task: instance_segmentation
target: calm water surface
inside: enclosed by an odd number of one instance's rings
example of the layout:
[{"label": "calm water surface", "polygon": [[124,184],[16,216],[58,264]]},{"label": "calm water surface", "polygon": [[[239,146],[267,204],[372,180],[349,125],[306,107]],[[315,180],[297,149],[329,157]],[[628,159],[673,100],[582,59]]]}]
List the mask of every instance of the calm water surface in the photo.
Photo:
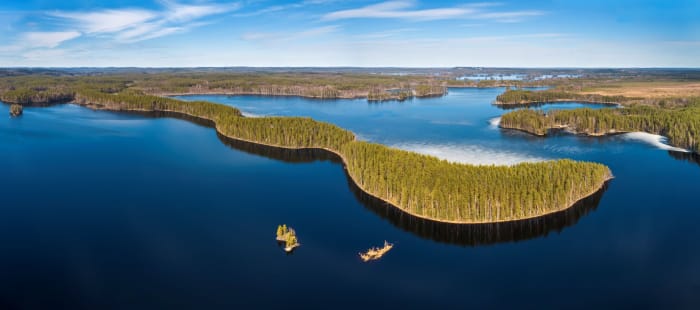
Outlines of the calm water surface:
[{"label": "calm water surface", "polygon": [[[27,109],[21,118],[0,117],[0,196],[0,308],[140,309],[355,308],[368,305],[409,308],[613,308],[697,308],[700,303],[700,237],[697,187],[700,182],[700,167],[693,156],[665,150],[666,146],[647,137],[582,138],[563,134],[544,139],[498,129],[490,123],[504,112],[489,104],[502,89],[453,89],[447,97],[403,102],[371,103],[361,100],[323,101],[289,98],[207,96],[195,98],[235,105],[251,115],[306,115],[351,129],[365,139],[465,162],[502,163],[561,158],[597,161],[609,165],[616,177],[605,191],[562,214],[515,224],[470,226],[442,225],[413,219],[357,193],[335,157],[319,152],[293,152],[228,141],[206,126],[180,119],[97,111],[69,105]],[[274,241],[275,227],[284,222],[296,228],[303,247],[287,256]],[[356,253],[388,239],[396,247],[378,262],[361,263]],[[2,104],[0,115],[8,115],[9,106]]]},{"label": "calm water surface", "polygon": [[[572,157],[583,153],[610,152],[610,145],[591,148],[586,144],[599,144],[594,140],[582,140],[567,135],[558,139],[542,139],[514,131],[504,132],[497,128],[498,117],[505,112],[489,103],[504,90],[500,88],[480,89],[452,89],[446,97],[397,102],[368,103],[364,100],[311,100],[297,97],[225,96],[183,96],[178,98],[186,100],[206,100],[236,106],[249,116],[306,116],[333,123],[353,131],[362,139],[428,154],[460,162],[479,164],[511,164],[520,162]],[[544,105],[541,109],[582,107],[579,103]],[[600,108],[604,105],[587,105],[593,108]]]}]

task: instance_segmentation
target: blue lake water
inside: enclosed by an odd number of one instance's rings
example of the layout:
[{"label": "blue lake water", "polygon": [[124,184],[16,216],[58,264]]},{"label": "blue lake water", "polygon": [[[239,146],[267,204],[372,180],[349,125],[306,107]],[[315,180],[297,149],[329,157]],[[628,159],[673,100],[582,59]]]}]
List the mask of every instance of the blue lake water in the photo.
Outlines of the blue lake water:
[{"label": "blue lake water", "polygon": [[[224,96],[179,96],[185,100],[206,100],[236,106],[249,116],[306,116],[335,124],[353,131],[362,139],[432,155],[455,161],[476,164],[511,164],[524,161],[534,161],[561,158],[574,158],[607,154],[623,144],[624,137],[593,140],[564,135],[551,139],[543,139],[515,131],[502,131],[497,127],[496,120],[505,111],[490,104],[504,89],[500,88],[468,88],[464,89],[451,89],[448,96],[436,98],[418,99],[402,102],[391,102],[369,103],[362,99],[352,100],[312,100],[296,97]],[[607,106],[576,103],[560,103],[538,107],[538,109],[587,107],[602,108]],[[591,144],[606,144],[591,147]]]},{"label": "blue lake water", "polygon": [[[603,192],[564,213],[531,221],[494,225],[443,225],[413,219],[356,192],[336,158],[320,152],[299,152],[260,147],[223,139],[211,127],[181,119],[91,110],[72,105],[27,108],[21,118],[0,117],[0,196],[0,308],[141,309],[353,308],[370,306],[400,308],[696,308],[700,303],[700,236],[697,192],[700,176],[697,156],[667,150],[663,142],[648,136],[585,138],[562,134],[545,139],[496,128],[491,122],[505,111],[489,105],[503,89],[454,89],[445,97],[398,102],[368,103],[363,100],[318,101],[292,97],[220,96],[187,97],[235,105],[248,114],[311,116],[352,130],[364,139],[427,153],[457,161],[488,164],[563,158],[596,161],[610,166],[616,177]],[[287,256],[274,241],[275,227],[284,222],[297,230],[302,247]],[[381,261],[362,263],[357,253],[388,240],[396,245]],[[2,104],[0,115],[8,115],[9,105]]]}]

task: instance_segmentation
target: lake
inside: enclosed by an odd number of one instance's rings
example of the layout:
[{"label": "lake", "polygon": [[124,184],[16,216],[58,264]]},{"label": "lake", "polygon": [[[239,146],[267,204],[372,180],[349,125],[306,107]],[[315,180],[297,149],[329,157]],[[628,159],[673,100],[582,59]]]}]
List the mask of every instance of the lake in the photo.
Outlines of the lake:
[{"label": "lake", "polygon": [[[451,89],[446,97],[393,102],[369,103],[364,100],[315,100],[293,97],[227,96],[187,96],[186,100],[206,100],[233,105],[250,115],[310,116],[354,131],[360,138],[465,163],[502,164],[563,158],[600,162],[610,166],[615,176],[605,189],[567,211],[534,220],[490,225],[445,225],[413,218],[364,195],[350,184],[343,168],[336,157],[320,151],[291,151],[253,145],[220,137],[205,123],[146,114],[94,111],[73,105],[25,108],[22,118],[0,117],[0,162],[4,167],[0,185],[3,201],[0,208],[0,308],[142,309],[323,308],[389,307],[394,308],[599,308],[695,308],[700,302],[700,249],[695,241],[700,239],[697,186],[700,182],[700,166],[696,155],[674,151],[657,137],[637,134],[597,138],[581,137],[560,133],[546,139],[497,128],[497,118],[506,111],[490,105],[503,88]],[[296,229],[302,246],[287,256],[274,240],[275,228],[284,222]],[[357,253],[386,240],[396,245],[379,261],[363,264]],[[9,105],[1,104],[0,115],[8,115]],[[564,108],[585,104],[557,104]]]}]

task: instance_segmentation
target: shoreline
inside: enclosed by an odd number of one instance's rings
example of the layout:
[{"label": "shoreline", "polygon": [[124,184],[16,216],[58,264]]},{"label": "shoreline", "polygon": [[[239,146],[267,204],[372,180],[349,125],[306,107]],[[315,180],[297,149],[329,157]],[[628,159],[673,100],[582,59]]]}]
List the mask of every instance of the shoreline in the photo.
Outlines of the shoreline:
[{"label": "shoreline", "polygon": [[[479,88],[483,89],[490,88],[497,88],[512,87],[516,87],[519,85],[513,84],[501,84],[497,85],[480,86],[476,85],[448,85],[445,87],[450,88]],[[529,86],[523,86],[521,87],[528,88],[550,87],[552,85],[533,85]]]},{"label": "shoreline", "polygon": [[[655,133],[644,131],[622,131],[616,130],[599,133],[590,133],[568,130],[569,126],[560,126],[558,127],[551,127],[546,130],[561,130],[568,134],[583,137],[592,138],[596,138],[613,136],[626,134],[638,132],[647,134],[660,136],[668,140],[670,137]],[[499,128],[507,130],[512,130],[522,132],[534,136],[541,138],[545,138],[548,137],[548,133],[542,134],[532,132],[526,129],[519,128],[515,127],[511,127],[503,126],[499,124]],[[678,149],[678,151],[683,152],[700,155],[700,151],[695,151],[677,145],[667,144],[667,146]]]},{"label": "shoreline", "polygon": [[[295,94],[263,94],[255,92],[222,91],[208,91],[204,92],[164,92],[148,93],[151,95],[164,97],[185,96],[204,96],[208,95],[227,96],[253,96],[276,97],[296,97],[317,100],[364,99],[371,102],[384,101],[405,101],[406,99],[392,98],[377,100],[379,99],[369,99],[369,94],[343,95],[328,97],[307,95]],[[408,98],[407,99],[416,98],[420,99],[423,98],[428,98],[441,97],[447,95],[447,92],[443,93],[434,93],[423,95],[414,95]]]},{"label": "shoreline", "polygon": [[[486,221],[464,221],[444,220],[417,214],[401,207],[396,203],[371,192],[358,183],[355,177],[348,168],[348,161],[343,154],[338,151],[323,147],[293,147],[283,146],[244,139],[227,135],[220,131],[217,123],[213,120],[179,111],[167,110],[124,109],[110,109],[98,106],[98,104],[81,104],[75,101],[69,103],[94,110],[121,112],[126,112],[130,111],[139,112],[166,112],[201,119],[213,123],[215,131],[221,135],[230,139],[241,141],[254,144],[283,149],[297,150],[312,149],[327,151],[339,157],[343,164],[343,168],[347,173],[353,183],[363,192],[411,216],[422,219],[441,223],[454,224],[462,224],[466,225],[477,224],[501,223],[512,222],[537,218],[559,212],[570,208],[580,201],[591,196],[604,187],[610,180],[614,178],[611,173],[598,185],[588,193],[576,199],[567,205],[545,213],[514,219]],[[356,135],[353,141],[358,141]]]},{"label": "shoreline", "polygon": [[[589,137],[602,137],[618,135],[635,132],[633,131],[620,131],[614,130],[601,133],[591,133],[575,131],[570,130],[568,125],[562,125],[555,127],[551,127],[547,128],[547,133],[542,134],[529,131],[529,130],[516,127],[504,126],[500,124],[497,126],[502,129],[513,130],[518,131],[532,135],[538,137],[542,137],[544,138],[549,136],[549,130],[562,131],[571,135]],[[653,134],[652,132],[648,134]]]},{"label": "shoreline", "polygon": [[500,107],[520,107],[537,106],[558,103],[577,103],[596,104],[601,105],[614,106],[619,107],[624,105],[622,103],[616,102],[597,101],[591,100],[562,99],[552,99],[554,100],[540,101],[523,101],[515,103],[513,102],[503,102],[496,100],[491,104]]}]

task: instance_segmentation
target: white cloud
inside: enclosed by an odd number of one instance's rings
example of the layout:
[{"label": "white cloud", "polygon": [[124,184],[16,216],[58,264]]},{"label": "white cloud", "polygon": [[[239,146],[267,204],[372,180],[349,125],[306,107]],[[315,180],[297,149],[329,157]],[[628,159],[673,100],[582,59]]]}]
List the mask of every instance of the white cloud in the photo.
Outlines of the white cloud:
[{"label": "white cloud", "polygon": [[164,5],[168,8],[166,15],[166,19],[172,21],[188,21],[198,19],[206,16],[220,14],[234,11],[240,8],[240,3],[216,4],[208,4],[194,5],[180,4],[168,1],[163,1]]},{"label": "white cloud", "polygon": [[61,58],[68,54],[68,51],[63,49],[35,49],[22,53],[21,56],[25,59],[31,61],[39,61],[47,59],[54,59]]},{"label": "white cloud", "polygon": [[75,31],[63,31],[61,32],[29,32],[23,33],[18,44],[21,48],[53,48],[59,45],[63,42],[79,37],[82,33]]},{"label": "white cloud", "polygon": [[164,8],[163,12],[140,9],[112,9],[83,12],[51,12],[46,15],[56,18],[70,26],[90,35],[112,36],[116,41],[126,43],[141,41],[151,39],[185,31],[193,27],[204,25],[195,21],[208,16],[227,13],[236,10],[240,7],[240,3],[210,4],[182,4],[171,1],[162,1]]},{"label": "white cloud", "polygon": [[542,11],[532,10],[524,11],[500,12],[490,12],[478,14],[473,18],[482,19],[488,19],[500,22],[518,22],[522,21],[525,17],[531,17],[540,16],[546,13]]},{"label": "white cloud", "polygon": [[154,12],[143,10],[127,9],[121,10],[106,10],[91,12],[56,12],[48,13],[48,15],[68,21],[73,26],[87,33],[110,33],[122,31],[156,18],[158,15]]},{"label": "white cloud", "polygon": [[255,41],[264,43],[275,42],[285,42],[303,39],[306,38],[319,36],[335,32],[340,28],[336,25],[332,25],[328,26],[318,27],[298,32],[252,32],[246,33],[241,36],[241,39],[248,41]]},{"label": "white cloud", "polygon": [[316,5],[322,5],[332,3],[339,0],[306,0],[301,2],[279,5],[275,5],[263,8],[256,11],[244,13],[237,14],[234,16],[245,17],[256,16],[265,14],[270,13],[302,8],[307,6]]},{"label": "white cloud", "polygon": [[152,39],[164,36],[183,31],[187,28],[183,27],[165,27],[160,23],[145,23],[132,28],[121,32],[116,34],[115,39],[119,42],[130,43]]},{"label": "white cloud", "polygon": [[359,18],[394,18],[409,19],[426,20],[447,19],[467,15],[465,14],[476,12],[475,9],[467,8],[443,8],[411,10],[416,4],[412,1],[388,1],[355,9],[351,9],[332,12],[323,16],[323,20],[333,20]]},{"label": "white cloud", "polygon": [[448,7],[425,9],[416,9],[417,2],[409,0],[397,0],[395,1],[389,1],[354,9],[341,10],[329,13],[323,16],[321,20],[332,20],[366,18],[387,18],[400,19],[423,20],[434,20],[459,18],[470,19],[480,19],[491,20],[497,22],[518,22],[528,17],[539,16],[545,14],[544,12],[535,10],[497,12],[499,11],[488,11],[489,8],[501,6],[501,3],[474,3],[456,7]]}]

